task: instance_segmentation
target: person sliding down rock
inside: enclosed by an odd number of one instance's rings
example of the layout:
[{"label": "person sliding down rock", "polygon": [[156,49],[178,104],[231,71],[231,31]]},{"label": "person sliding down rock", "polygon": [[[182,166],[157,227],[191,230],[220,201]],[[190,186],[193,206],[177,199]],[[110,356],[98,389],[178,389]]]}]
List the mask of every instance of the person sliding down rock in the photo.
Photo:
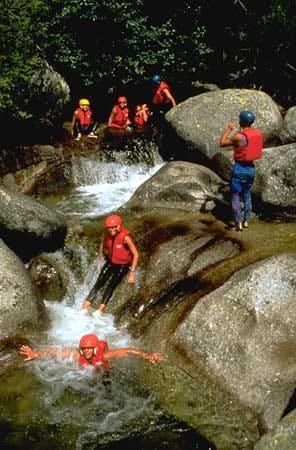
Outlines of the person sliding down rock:
[{"label": "person sliding down rock", "polygon": [[102,241],[99,247],[99,261],[105,258],[105,262],[92,289],[84,302],[80,313],[86,313],[92,304],[97,298],[99,289],[107,283],[107,286],[103,294],[101,302],[98,309],[92,314],[97,319],[104,310],[112,295],[114,290],[128,273],[128,283],[135,283],[135,270],[137,266],[139,255],[131,236],[130,231],[123,227],[121,217],[117,215],[110,215],[105,220],[105,224],[106,232]]}]

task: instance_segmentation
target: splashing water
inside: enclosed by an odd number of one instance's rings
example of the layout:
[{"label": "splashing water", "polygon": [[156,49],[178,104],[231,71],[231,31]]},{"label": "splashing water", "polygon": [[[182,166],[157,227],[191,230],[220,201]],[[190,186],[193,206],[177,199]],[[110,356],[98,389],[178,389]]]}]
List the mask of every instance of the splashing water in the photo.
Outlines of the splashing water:
[{"label": "splashing water", "polygon": [[[151,423],[156,423],[159,413],[154,405],[153,399],[135,379],[135,370],[138,364],[148,363],[129,356],[116,362],[109,375],[99,373],[92,367],[80,368],[75,360],[57,357],[48,359],[37,359],[30,363],[29,370],[42,384],[42,391],[38,390],[38,411],[30,411],[31,416],[46,417],[46,424],[61,425],[80,429],[76,435],[75,449],[84,448],[89,442],[98,440],[107,433],[130,435],[129,426],[137,424],[147,431]],[[71,177],[75,187],[67,196],[61,197],[57,196],[55,208],[67,215],[75,215],[81,218],[101,215],[117,208],[129,199],[137,187],[157,171],[163,163],[150,167],[142,163],[127,166],[117,162],[101,162],[79,158],[73,161]],[[135,346],[125,331],[116,329],[113,316],[105,312],[97,321],[90,314],[82,315],[78,312],[100,269],[95,262],[86,269],[84,283],[79,285],[74,274],[70,274],[67,266],[67,271],[70,281],[67,293],[62,303],[44,301],[50,321],[50,328],[40,336],[32,336],[31,340],[34,347],[78,348],[78,344],[82,335],[92,333],[107,341],[110,349],[131,346]],[[64,267],[68,264],[63,259],[63,252],[56,252],[55,257]],[[75,303],[70,308],[69,303],[70,290]]]},{"label": "splashing water", "polygon": [[[64,359],[58,357],[33,360],[24,367],[28,375],[23,378],[23,369],[19,376],[19,398],[25,397],[16,410],[13,399],[11,405],[7,400],[3,406],[6,415],[7,406],[13,411],[12,415],[16,423],[21,443],[18,448],[32,447],[32,442],[37,443],[39,450],[54,448],[66,450],[95,450],[106,445],[111,450],[118,440],[151,432],[166,430],[174,426],[155,405],[152,395],[148,393],[137,375],[137,366],[149,362],[132,357],[122,358],[116,362],[110,372],[99,373],[92,367],[80,368],[72,358]],[[151,176],[164,164],[159,158],[153,166],[143,163],[128,165],[124,161],[100,162],[81,157],[74,159],[69,176],[75,187],[65,195],[58,194],[52,197],[48,196],[42,200],[67,215],[76,215],[81,220],[105,214],[118,208],[127,201],[138,187]],[[77,348],[82,335],[92,333],[107,341],[111,349],[129,346],[140,347],[133,342],[125,331],[116,328],[113,316],[105,312],[97,321],[90,314],[84,315],[77,314],[100,269],[94,261],[88,268],[83,254],[81,258],[85,275],[82,285],[69,268],[62,252],[56,252],[55,257],[66,270],[69,278],[68,291],[62,303],[45,301],[51,327],[45,332],[30,337],[33,347]],[[197,448],[195,443],[196,437],[189,436],[186,449]],[[151,450],[156,449],[154,439],[149,447],[144,447]],[[176,441],[180,440],[180,430],[177,424]],[[12,376],[8,383],[16,384]],[[14,445],[15,434],[12,430],[12,441]]]},{"label": "splashing water", "polygon": [[164,163],[163,161],[159,161],[152,167],[144,163],[139,163],[131,165],[124,165],[119,162],[103,162],[91,160],[84,158],[75,158],[72,162],[71,172],[68,175],[75,187],[66,193],[66,195],[58,194],[51,196],[43,197],[42,201],[46,203],[50,203],[56,210],[64,214],[82,218],[87,217],[96,217],[117,209],[123,204],[128,201],[137,188],[161,168]]},{"label": "splashing water", "polygon": [[[42,383],[42,392],[36,392],[38,399],[38,411],[30,411],[32,418],[46,417],[47,424],[71,427],[79,430],[76,435],[75,449],[83,448],[91,441],[97,442],[101,439],[112,441],[112,433],[118,436],[131,434],[131,426],[135,433],[135,423],[147,430],[151,423],[155,423],[161,414],[155,407],[152,396],[146,393],[144,388],[140,385],[135,375],[138,364],[146,364],[148,362],[131,357],[124,358],[116,362],[110,372],[99,372],[93,367],[80,368],[73,358],[64,358],[57,356],[53,358],[41,358],[31,362],[28,370]],[[92,265],[84,283],[78,291],[73,307],[67,306],[66,302],[45,302],[51,326],[42,336],[32,336],[33,347],[41,348],[53,346],[59,349],[67,347],[77,349],[79,341],[82,335],[92,333],[107,341],[111,349],[130,346],[135,346],[126,332],[115,327],[113,315],[106,313],[96,320],[90,314],[82,315],[78,313],[83,294],[93,281],[95,271]]]}]

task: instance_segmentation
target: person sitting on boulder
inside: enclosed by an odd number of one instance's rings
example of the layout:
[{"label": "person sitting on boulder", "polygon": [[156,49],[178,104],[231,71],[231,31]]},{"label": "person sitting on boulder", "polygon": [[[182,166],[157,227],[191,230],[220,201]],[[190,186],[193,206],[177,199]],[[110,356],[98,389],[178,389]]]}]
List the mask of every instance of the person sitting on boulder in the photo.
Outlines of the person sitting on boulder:
[{"label": "person sitting on boulder", "polygon": [[141,105],[137,105],[135,109],[135,112],[134,123],[137,128],[143,128],[147,126],[150,114],[149,108],[148,108],[147,104],[143,104]]},{"label": "person sitting on boulder", "polygon": [[108,127],[112,129],[113,128],[118,129],[125,130],[129,131],[131,123],[131,122],[129,118],[129,110],[127,106],[127,98],[123,96],[119,96],[117,100],[117,104],[113,106],[108,121]]},{"label": "person sitting on boulder", "polygon": [[83,135],[87,135],[91,138],[97,138],[95,131],[97,124],[94,125],[93,114],[90,108],[90,103],[88,99],[79,99],[79,106],[74,112],[72,120],[72,124],[71,135],[76,138],[74,139],[79,141]]}]

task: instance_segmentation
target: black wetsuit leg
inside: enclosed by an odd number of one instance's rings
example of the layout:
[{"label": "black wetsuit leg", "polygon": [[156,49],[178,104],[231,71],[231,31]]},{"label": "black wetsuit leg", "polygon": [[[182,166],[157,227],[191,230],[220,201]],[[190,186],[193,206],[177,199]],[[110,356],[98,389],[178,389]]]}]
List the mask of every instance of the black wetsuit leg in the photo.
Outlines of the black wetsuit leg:
[{"label": "black wetsuit leg", "polygon": [[111,262],[107,261],[106,261],[103,266],[94,285],[91,290],[87,298],[88,301],[92,303],[92,302],[96,300],[98,292],[99,289],[105,284],[112,274],[113,273],[112,266],[113,266]]},{"label": "black wetsuit leg", "polygon": [[114,290],[121,281],[129,271],[129,265],[122,265],[112,264],[112,270],[113,274],[103,295],[103,298],[102,303],[106,305],[110,299],[112,295]]}]

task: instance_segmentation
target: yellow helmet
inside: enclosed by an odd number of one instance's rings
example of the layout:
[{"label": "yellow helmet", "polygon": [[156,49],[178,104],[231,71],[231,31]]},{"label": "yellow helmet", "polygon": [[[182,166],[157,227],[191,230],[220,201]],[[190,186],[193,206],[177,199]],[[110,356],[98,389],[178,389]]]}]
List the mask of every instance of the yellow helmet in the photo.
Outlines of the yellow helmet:
[{"label": "yellow helmet", "polygon": [[89,100],[84,98],[85,99],[80,99],[79,102],[79,106],[89,106],[90,104]]}]

